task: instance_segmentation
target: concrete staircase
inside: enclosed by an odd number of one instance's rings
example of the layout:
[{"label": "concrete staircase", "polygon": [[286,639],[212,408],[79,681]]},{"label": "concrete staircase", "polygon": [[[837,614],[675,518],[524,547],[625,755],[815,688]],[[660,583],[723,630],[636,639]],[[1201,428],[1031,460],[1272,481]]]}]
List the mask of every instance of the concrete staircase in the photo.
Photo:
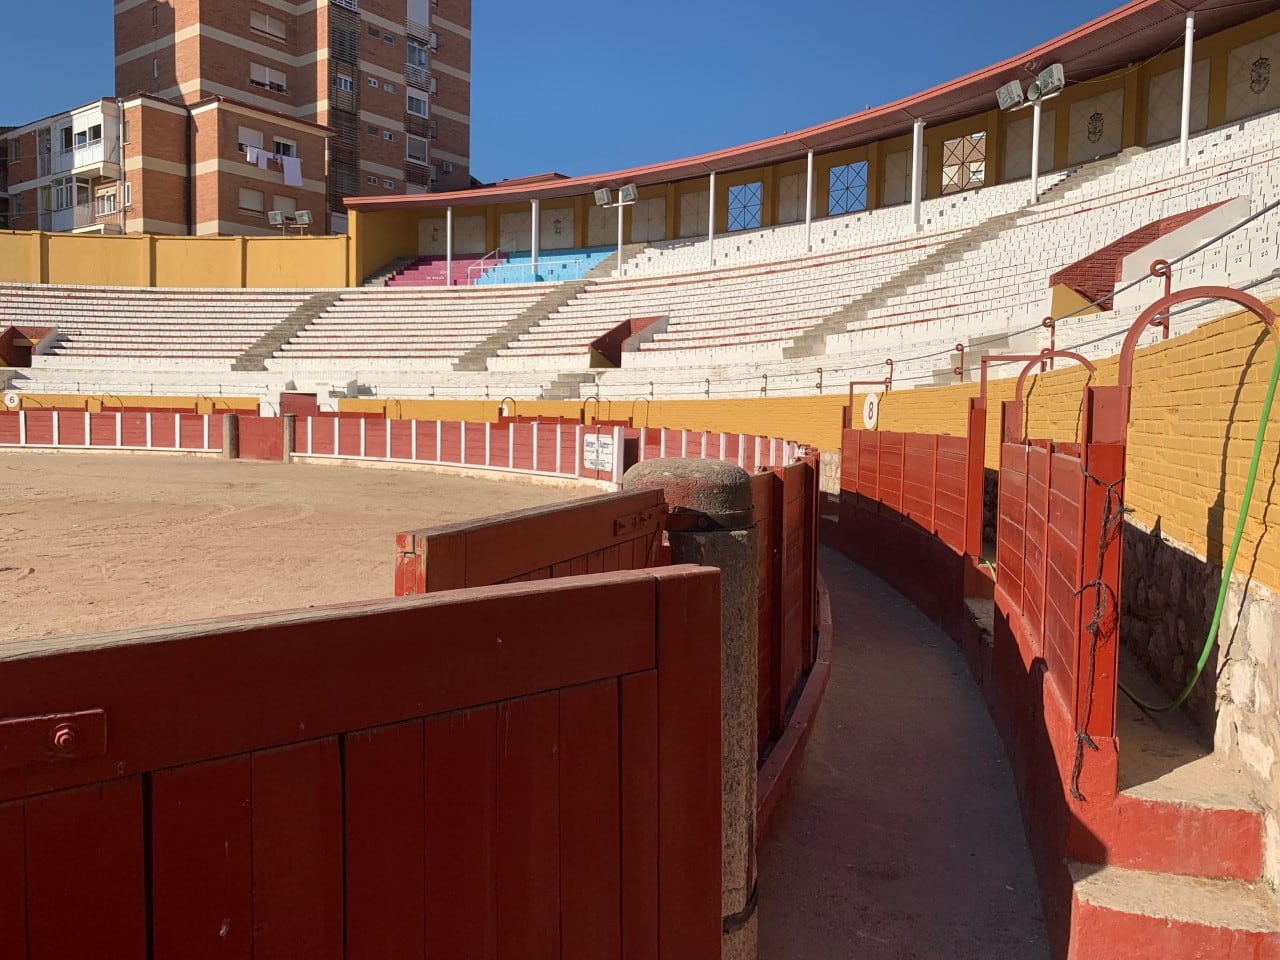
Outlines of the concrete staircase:
[{"label": "concrete staircase", "polygon": [[589,277],[578,281],[549,285],[549,292],[504,326],[458,358],[452,368],[458,371],[483,371],[487,369],[487,362],[489,358],[585,290],[593,282]]},{"label": "concrete staircase", "polygon": [[[1158,960],[1255,960],[1280,958],[1280,900],[1262,881],[1264,823],[1245,777],[1202,744],[1199,733],[1182,714],[1148,716],[1122,696],[1117,711],[1117,733],[1120,740],[1119,792],[1105,815],[1083,827],[1093,836],[1094,850],[1076,850],[1082,861],[1069,864],[1072,886],[1069,960]],[[1151,703],[1168,699],[1127,656],[1121,668],[1127,683]]]},{"label": "concrete staircase", "polygon": [[367,278],[362,285],[376,287],[385,287],[393,276],[417,261],[419,257],[401,257],[392,261]]},{"label": "concrete staircase", "polygon": [[580,396],[580,390],[582,385],[593,380],[595,375],[591,372],[579,372],[561,372],[544,391],[544,398],[550,400],[578,400]]},{"label": "concrete staircase", "polygon": [[[826,355],[826,337],[847,332],[849,326],[864,320],[870,310],[880,307],[979,247],[987,241],[1016,226],[1021,219],[1038,212],[1038,204],[994,216],[945,242],[922,259],[826,317],[819,324],[797,336],[792,344],[784,350],[784,358],[795,359]],[[1054,198],[1057,194],[1109,174],[1129,159],[1139,148],[1131,148],[1113,157],[1090,165],[1086,172],[1075,171],[1041,193],[1040,202]]]},{"label": "concrete staircase", "polygon": [[344,291],[334,290],[313,295],[242,353],[232,364],[233,371],[266,371],[265,361],[274,356],[275,352],[326,311],[341,297]]}]

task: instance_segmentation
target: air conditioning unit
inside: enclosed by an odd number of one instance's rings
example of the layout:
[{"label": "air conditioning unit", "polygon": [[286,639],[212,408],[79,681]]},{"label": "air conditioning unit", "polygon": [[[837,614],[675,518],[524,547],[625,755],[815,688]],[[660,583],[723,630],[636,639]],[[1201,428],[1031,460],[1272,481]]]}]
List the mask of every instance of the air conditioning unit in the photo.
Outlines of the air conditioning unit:
[{"label": "air conditioning unit", "polygon": [[451,174],[454,170],[454,164],[450,161],[442,161],[440,167],[442,173]]}]

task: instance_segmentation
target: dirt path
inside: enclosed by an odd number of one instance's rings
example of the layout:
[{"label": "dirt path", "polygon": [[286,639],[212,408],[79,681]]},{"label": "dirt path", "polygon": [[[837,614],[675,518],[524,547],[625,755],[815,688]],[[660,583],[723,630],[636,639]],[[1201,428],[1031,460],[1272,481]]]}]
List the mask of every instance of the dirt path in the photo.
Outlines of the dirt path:
[{"label": "dirt path", "polygon": [[479,480],[413,471],[358,469],[336,465],[289,465],[156,456],[8,453],[0,454],[0,642],[18,638],[75,634],[317,604],[390,597],[393,593],[394,536],[402,530],[478,517],[591,495],[591,490],[550,488],[512,480]]}]

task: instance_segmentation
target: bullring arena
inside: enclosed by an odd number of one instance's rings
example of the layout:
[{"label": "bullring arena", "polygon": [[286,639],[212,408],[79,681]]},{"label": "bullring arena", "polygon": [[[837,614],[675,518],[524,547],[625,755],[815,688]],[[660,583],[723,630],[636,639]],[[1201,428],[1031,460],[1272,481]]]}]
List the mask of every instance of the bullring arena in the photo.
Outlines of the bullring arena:
[{"label": "bullring arena", "polygon": [[[1280,544],[1271,530],[1280,452],[1273,402],[1280,379],[1280,13],[1272,2],[1135,0],[1031,50],[902,100],[764,141],[599,175],[536,177],[462,189],[346,197],[346,235],[302,237],[0,231],[0,589],[0,957],[405,956],[690,958],[941,957],[992,960],[1263,960],[1280,957]],[[344,37],[396,24],[354,1],[323,5]],[[263,139],[239,128],[246,165]]]}]

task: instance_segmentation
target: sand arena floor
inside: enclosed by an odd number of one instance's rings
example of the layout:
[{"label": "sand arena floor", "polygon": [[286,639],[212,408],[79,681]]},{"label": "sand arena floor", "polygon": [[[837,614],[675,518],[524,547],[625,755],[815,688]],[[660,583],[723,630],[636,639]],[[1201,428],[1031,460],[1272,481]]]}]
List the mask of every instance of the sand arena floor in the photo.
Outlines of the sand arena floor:
[{"label": "sand arena floor", "polygon": [[161,456],[0,452],[0,640],[87,633],[218,616],[392,596],[396,532],[592,495],[592,491],[541,486],[518,480],[482,480],[411,470],[362,469],[338,465],[290,465]]}]

